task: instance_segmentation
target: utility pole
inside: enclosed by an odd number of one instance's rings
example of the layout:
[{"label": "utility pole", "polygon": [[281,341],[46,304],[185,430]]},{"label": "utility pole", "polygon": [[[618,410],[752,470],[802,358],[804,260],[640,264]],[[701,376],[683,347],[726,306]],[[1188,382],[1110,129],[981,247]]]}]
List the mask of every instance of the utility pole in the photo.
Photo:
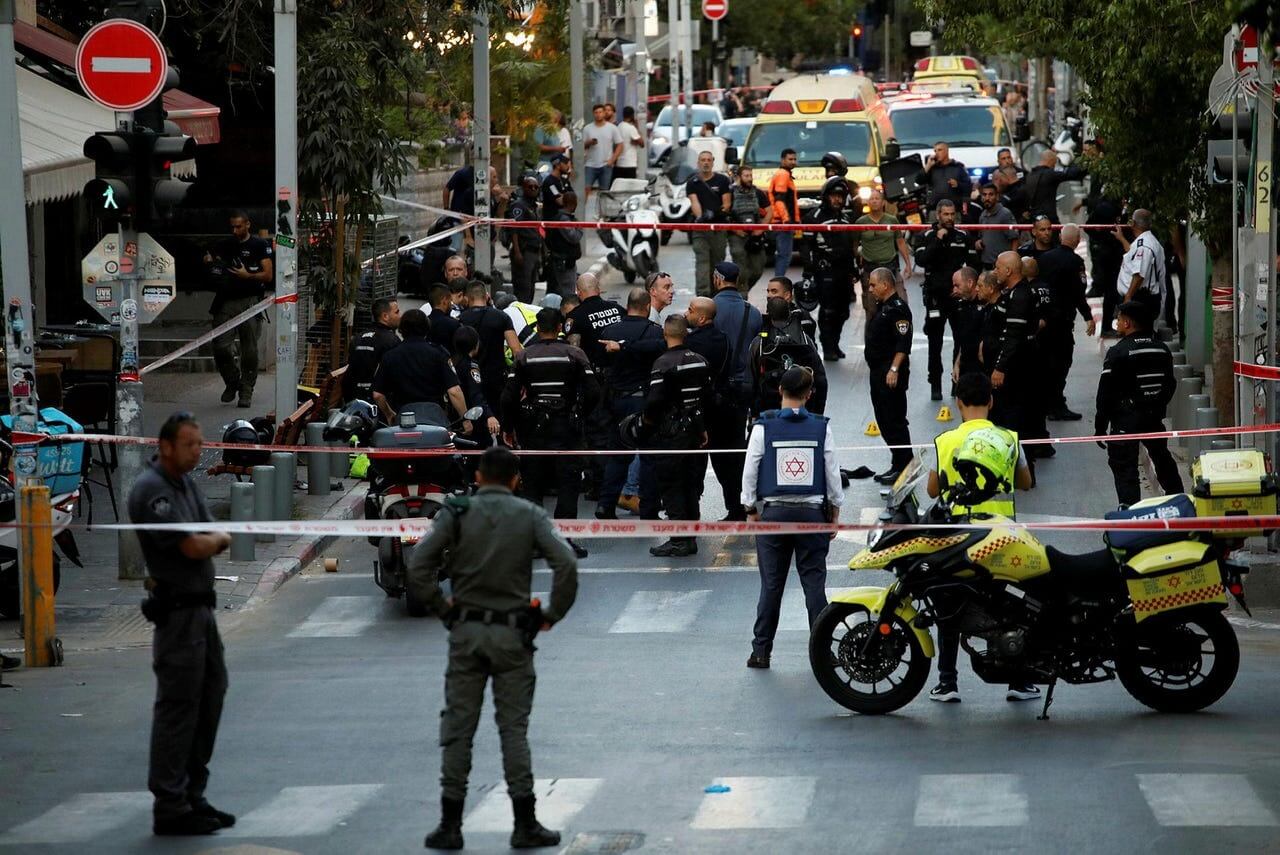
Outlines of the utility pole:
[{"label": "utility pole", "polygon": [[[473,114],[474,119],[473,150],[473,183],[476,216],[483,221],[490,216],[490,184],[489,177],[490,153],[490,135],[489,24],[487,11],[476,11],[473,20]],[[475,270],[487,277],[492,274],[491,230],[487,223],[481,222],[474,227]],[[575,0],[574,6],[579,9],[579,20],[581,5]]]},{"label": "utility pole", "polygon": [[585,37],[585,27],[583,7],[583,0],[569,0],[569,25],[571,76],[571,114],[569,125],[573,142],[572,186],[579,200],[580,217],[586,217],[585,194],[585,167],[582,135],[585,109],[584,99],[585,69],[583,53],[583,44]]},{"label": "utility pole", "polygon": [[635,71],[636,83],[634,90],[636,118],[636,126],[645,144],[637,154],[641,168],[639,174],[643,174],[644,168],[647,163],[648,141],[647,134],[649,65],[646,26],[647,21],[646,10],[646,0],[632,0],[634,15],[635,39],[635,51],[633,59]]},{"label": "utility pole", "polygon": [[717,19],[711,21],[711,38],[713,46],[712,71],[712,88],[717,89],[721,88],[720,63],[715,60],[714,52],[719,40],[719,20]]},{"label": "utility pole", "polygon": [[[1259,86],[1257,108],[1254,112],[1255,119],[1254,224],[1257,291],[1266,294],[1266,363],[1276,365],[1276,347],[1277,297],[1275,263],[1277,245],[1274,218],[1275,201],[1271,194],[1274,182],[1275,86],[1274,62],[1275,54],[1274,41],[1276,33],[1270,24],[1259,33],[1259,56],[1258,60]],[[1265,418],[1267,423],[1275,423],[1277,396],[1273,382],[1266,382],[1265,387]],[[1265,451],[1274,456],[1275,440],[1274,434],[1266,434],[1263,439]]]},{"label": "utility pole", "polygon": [[686,139],[692,139],[693,135],[693,72],[694,68],[693,57],[693,40],[695,23],[692,18],[692,11],[691,0],[683,0],[682,7],[682,31],[683,37],[682,56],[683,85],[685,108]]},{"label": "utility pole", "polygon": [[275,340],[276,360],[275,407],[277,424],[291,413],[296,405],[298,372],[297,345],[298,335],[296,221],[297,197],[297,0],[274,0],[275,126],[274,130],[275,150],[276,223],[274,229],[275,236],[276,306]]},{"label": "utility pole", "polygon": [[681,81],[680,68],[680,44],[682,28],[679,19],[678,8],[679,0],[667,0],[668,15],[669,97],[669,104],[671,112],[671,144],[674,148],[676,141],[676,129],[679,119],[678,106]]}]

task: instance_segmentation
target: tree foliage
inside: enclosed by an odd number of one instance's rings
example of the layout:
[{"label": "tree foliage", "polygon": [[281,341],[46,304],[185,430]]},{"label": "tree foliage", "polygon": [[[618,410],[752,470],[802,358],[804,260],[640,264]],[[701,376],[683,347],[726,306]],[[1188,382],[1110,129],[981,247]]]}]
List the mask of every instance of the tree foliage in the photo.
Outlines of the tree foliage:
[{"label": "tree foliage", "polygon": [[779,3],[774,0],[733,0],[731,13],[722,21],[721,35],[729,45],[750,47],[786,66],[805,56],[828,56],[843,54],[851,26],[857,13],[866,3],[862,0],[802,0],[792,3]]},{"label": "tree foliage", "polygon": [[1205,145],[1210,122],[1206,110],[1209,81],[1221,62],[1223,38],[1234,20],[1232,5],[1218,0],[1044,0],[1030,5],[1022,0],[969,0],[964,4],[925,0],[925,12],[932,21],[944,20],[946,44],[953,46],[968,45],[981,52],[1049,56],[1069,63],[1089,87],[1084,99],[1098,136],[1104,141],[1106,156],[1098,168],[1107,185],[1137,206],[1148,207],[1164,221],[1190,214],[1211,252],[1220,251],[1229,241],[1229,215],[1220,192],[1210,193],[1205,178]]}]

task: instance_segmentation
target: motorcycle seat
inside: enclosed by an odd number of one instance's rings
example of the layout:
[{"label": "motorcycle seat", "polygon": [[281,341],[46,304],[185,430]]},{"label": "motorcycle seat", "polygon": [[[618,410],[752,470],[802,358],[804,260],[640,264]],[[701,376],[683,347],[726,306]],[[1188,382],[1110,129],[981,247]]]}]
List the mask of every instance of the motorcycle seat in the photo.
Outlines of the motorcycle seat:
[{"label": "motorcycle seat", "polygon": [[1074,593],[1087,593],[1101,591],[1115,586],[1120,577],[1118,564],[1111,550],[1107,549],[1081,554],[1073,554],[1065,553],[1051,546],[1046,546],[1046,552],[1052,574],[1063,586],[1068,591]]}]

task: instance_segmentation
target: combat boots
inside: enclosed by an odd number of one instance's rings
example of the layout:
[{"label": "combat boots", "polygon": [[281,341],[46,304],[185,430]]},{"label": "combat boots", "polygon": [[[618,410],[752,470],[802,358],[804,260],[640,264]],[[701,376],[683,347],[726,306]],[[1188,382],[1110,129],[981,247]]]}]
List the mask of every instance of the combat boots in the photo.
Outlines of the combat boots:
[{"label": "combat boots", "polygon": [[464,802],[446,797],[441,798],[441,819],[437,828],[426,836],[424,843],[425,848],[440,850],[461,850],[464,846],[464,841],[462,833],[462,822]]},{"label": "combat boots", "polygon": [[539,823],[535,814],[536,796],[530,795],[523,797],[512,797],[513,811],[515,820],[513,832],[510,839],[510,848],[521,849],[557,846],[562,838],[559,832],[548,830]]}]

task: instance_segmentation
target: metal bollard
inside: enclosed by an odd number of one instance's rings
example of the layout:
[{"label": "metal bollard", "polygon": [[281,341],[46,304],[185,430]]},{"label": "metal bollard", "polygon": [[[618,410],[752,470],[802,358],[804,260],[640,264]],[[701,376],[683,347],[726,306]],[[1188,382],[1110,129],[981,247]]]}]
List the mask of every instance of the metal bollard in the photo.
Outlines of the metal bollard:
[{"label": "metal bollard", "polygon": [[273,509],[273,519],[281,521],[292,519],[296,459],[294,454],[289,452],[272,452],[270,456],[271,465],[276,468],[276,476]]},{"label": "metal bollard", "polygon": [[1157,321],[1155,330],[1158,340],[1167,343],[1172,342],[1175,337],[1173,330],[1161,321]]},{"label": "metal bollard", "polygon": [[[1174,399],[1172,403],[1172,425],[1175,430],[1184,430],[1189,427],[1191,420],[1191,412],[1189,408],[1189,398],[1193,395],[1203,394],[1203,379],[1198,377],[1185,377],[1178,380]],[[1178,440],[1179,445],[1183,444],[1183,440]]]},{"label": "metal bollard", "polygon": [[[254,501],[254,521],[267,521],[273,519],[276,471],[274,466],[268,465],[258,465],[253,467],[252,474],[252,482],[255,488]],[[256,542],[273,543],[276,535],[267,533],[255,535]]]},{"label": "metal bollard", "polygon": [[1173,367],[1173,375],[1175,382],[1194,375],[1194,370],[1192,366],[1185,364],[1175,364]]},{"label": "metal bollard", "polygon": [[[330,494],[330,460],[331,454],[323,452],[308,452],[307,459],[308,495],[323,496]],[[325,427],[324,423],[315,422],[306,425],[306,445],[314,447],[326,445],[323,435]]]},{"label": "metal bollard", "polygon": [[1218,438],[1211,441],[1209,450],[1215,451],[1226,450],[1235,450],[1236,446],[1235,440],[1230,438]]},{"label": "metal bollard", "polygon": [[27,524],[17,532],[18,548],[21,554],[21,616],[25,663],[27,667],[54,667],[62,664],[62,646],[56,635],[52,523],[49,488],[41,481],[19,487],[19,520]]},{"label": "metal bollard", "polygon": [[1188,364],[1185,352],[1181,350],[1172,350],[1171,353],[1173,366],[1179,366]]},{"label": "metal bollard", "polygon": [[[247,482],[236,482],[231,485],[230,504],[231,522],[247,522],[253,519],[255,508],[255,484]],[[234,561],[255,561],[255,540],[253,534],[242,533],[231,534],[230,559]]]},{"label": "metal bollard", "polygon": [[[1200,409],[1209,407],[1211,402],[1208,394],[1194,394],[1189,396],[1184,403],[1186,420],[1184,429],[1193,429],[1197,427],[1196,413]],[[1183,440],[1183,446],[1188,450],[1189,460],[1193,460],[1199,453],[1201,446],[1200,437],[1188,437]],[[1207,443],[1203,444],[1207,447]]]},{"label": "metal bollard", "polygon": [[[1194,427],[1198,429],[1203,428],[1218,428],[1218,415],[1217,407],[1200,407],[1195,410],[1195,417]],[[1198,441],[1192,461],[1211,447],[1212,437],[1196,437]]]}]

